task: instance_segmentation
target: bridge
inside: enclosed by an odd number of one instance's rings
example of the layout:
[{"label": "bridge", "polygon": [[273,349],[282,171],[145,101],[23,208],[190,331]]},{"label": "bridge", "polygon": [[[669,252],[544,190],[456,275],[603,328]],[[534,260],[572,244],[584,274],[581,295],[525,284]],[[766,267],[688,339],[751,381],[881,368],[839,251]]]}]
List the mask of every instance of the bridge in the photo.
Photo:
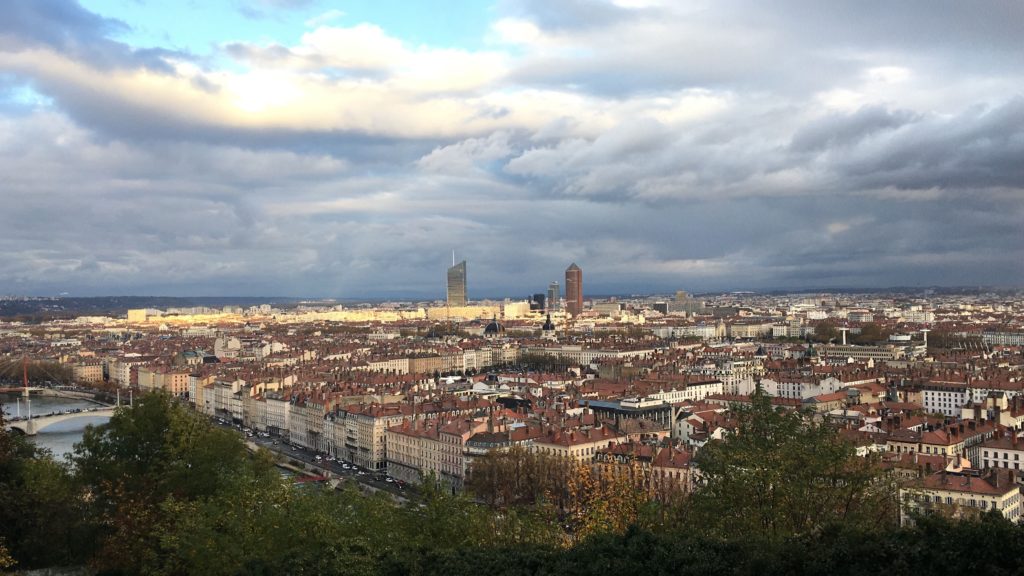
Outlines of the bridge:
[{"label": "bridge", "polygon": [[40,387],[0,387],[0,394],[20,394],[27,397],[30,394],[38,394],[42,393],[47,389]]},{"label": "bridge", "polygon": [[74,419],[86,417],[111,417],[114,413],[117,407],[105,407],[75,412],[51,414],[43,416],[34,417],[27,419],[9,421],[5,424],[8,429],[17,430],[26,435],[33,436],[43,429],[51,425]]}]

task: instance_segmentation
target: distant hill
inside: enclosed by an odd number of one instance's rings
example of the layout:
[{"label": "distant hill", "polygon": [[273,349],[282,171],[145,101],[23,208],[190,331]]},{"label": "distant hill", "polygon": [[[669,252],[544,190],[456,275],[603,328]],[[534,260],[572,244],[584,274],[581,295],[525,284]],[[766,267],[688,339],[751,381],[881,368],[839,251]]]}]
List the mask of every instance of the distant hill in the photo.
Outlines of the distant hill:
[{"label": "distant hill", "polygon": [[269,304],[281,307],[295,306],[300,300],[292,298],[268,297],[157,297],[135,296],[114,296],[110,297],[65,297],[43,298],[33,297],[4,299],[0,300],[0,318],[19,318],[27,321],[74,317],[88,315],[125,316],[127,309],[151,308],[160,309],[202,306],[216,308],[233,305],[245,307],[262,304]]}]

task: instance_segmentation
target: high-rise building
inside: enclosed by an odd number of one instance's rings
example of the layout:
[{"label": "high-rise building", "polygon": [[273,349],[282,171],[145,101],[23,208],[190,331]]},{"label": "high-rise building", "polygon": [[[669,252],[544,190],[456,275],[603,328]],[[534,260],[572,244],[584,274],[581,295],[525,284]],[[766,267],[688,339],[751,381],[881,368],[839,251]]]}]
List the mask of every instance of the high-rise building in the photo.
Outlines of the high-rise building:
[{"label": "high-rise building", "polygon": [[531,296],[530,301],[530,311],[545,311],[545,295],[542,293],[536,293]]},{"label": "high-rise building", "polygon": [[467,302],[467,297],[466,280],[467,276],[466,267],[466,260],[463,261],[450,267],[447,272],[447,302],[449,306],[466,306]]},{"label": "high-rise building", "polygon": [[554,281],[549,284],[547,295],[547,309],[549,312],[558,310],[561,294],[559,285],[557,281]]},{"label": "high-rise building", "polygon": [[686,291],[680,290],[676,292],[675,300],[667,303],[667,313],[674,314],[684,313],[687,315],[702,314],[705,310],[705,305],[703,301],[692,298]]},{"label": "high-rise building", "polygon": [[582,312],[583,308],[582,270],[574,263],[566,269],[565,278],[565,288],[566,310],[574,316],[578,315]]}]

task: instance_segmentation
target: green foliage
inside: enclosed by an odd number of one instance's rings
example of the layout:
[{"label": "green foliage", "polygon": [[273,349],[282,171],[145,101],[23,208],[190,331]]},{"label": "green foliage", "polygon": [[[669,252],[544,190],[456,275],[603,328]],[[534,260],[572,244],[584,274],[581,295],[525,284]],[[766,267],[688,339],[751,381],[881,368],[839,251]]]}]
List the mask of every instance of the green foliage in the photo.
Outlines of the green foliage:
[{"label": "green foliage", "polygon": [[191,502],[172,500],[165,503],[164,512],[175,520],[160,527],[158,562],[142,571],[151,574],[207,574],[211,575],[250,574],[373,574],[377,557],[384,552],[376,547],[381,543],[374,535],[373,525],[383,534],[391,532],[393,506],[379,499],[365,498],[352,490],[337,494],[314,490],[296,490],[282,482],[265,484],[242,480],[215,496]]},{"label": "green foliage", "polygon": [[[230,431],[216,428],[207,420],[175,402],[167,394],[151,393],[140,399],[134,408],[119,410],[106,425],[87,429],[73,459],[82,481],[97,490],[119,485],[130,492],[157,502],[170,495],[189,498],[216,493],[224,483],[253,464],[240,437]],[[259,472],[265,476],[271,472],[269,462],[259,462]]]},{"label": "green foliage", "polygon": [[92,561],[100,569],[136,572],[141,565],[149,572],[156,570],[163,557],[160,543],[163,527],[176,522],[174,503],[213,498],[237,488],[240,482],[279,482],[268,457],[250,458],[240,438],[232,432],[214,428],[209,421],[173,401],[167,394],[151,393],[138,400],[134,408],[121,408],[106,425],[87,429],[73,456],[78,483],[89,495],[88,514],[97,523],[97,552]]},{"label": "green foliage", "polygon": [[859,334],[851,334],[849,341],[854,344],[863,344],[861,345],[872,344],[886,340],[891,332],[883,330],[879,324],[871,322],[862,326]]},{"label": "green foliage", "polygon": [[895,488],[889,484],[874,459],[856,457],[853,446],[838,436],[834,428],[819,423],[805,413],[773,409],[767,396],[759,392],[752,395],[752,406],[735,408],[737,430],[722,441],[709,444],[698,455],[697,462],[704,485],[693,497],[691,503],[692,521],[720,536],[743,538],[757,534],[773,539],[811,533],[833,523],[857,526],[889,525],[896,521]]},{"label": "green foliage", "polygon": [[814,325],[814,333],[811,337],[814,341],[819,342],[826,343],[840,336],[835,324],[834,320],[824,320]]},{"label": "green foliage", "polygon": [[[519,499],[509,491],[528,487],[518,484],[499,486],[494,508],[437,489],[429,479],[417,499],[400,506],[384,493],[366,497],[352,483],[341,490],[297,488],[279,478],[265,455],[249,456],[237,435],[217,429],[164,396],[146,396],[136,409],[119,412],[107,426],[89,430],[76,452],[74,470],[33,449],[22,438],[0,431],[0,570],[17,561],[17,568],[88,564],[105,574],[202,575],[344,574],[365,575],[457,575],[728,574],[819,574],[823,575],[951,573],[1020,574],[1019,559],[1024,553],[1024,529],[993,513],[956,523],[939,517],[921,517],[913,528],[895,527],[884,478],[870,460],[859,459],[831,430],[799,414],[777,412],[759,395],[751,408],[738,410],[739,433],[705,448],[700,457],[706,487],[682,507],[643,510],[632,486],[577,472],[566,492],[595,490],[556,506],[541,490]],[[481,460],[494,475],[533,466],[532,478],[543,479],[542,458],[532,462],[527,452]],[[566,524],[578,539],[567,548]],[[573,521],[585,519],[586,531]],[[496,486],[493,476],[482,486]]]},{"label": "green foliage", "polygon": [[82,504],[72,477],[67,468],[53,460],[49,453],[37,449],[19,434],[4,432],[0,434],[0,542],[4,543],[3,550],[6,564],[16,561],[19,568],[33,568],[55,564],[69,564],[80,560],[86,552],[83,544],[88,538],[88,527],[78,520],[83,516]]}]

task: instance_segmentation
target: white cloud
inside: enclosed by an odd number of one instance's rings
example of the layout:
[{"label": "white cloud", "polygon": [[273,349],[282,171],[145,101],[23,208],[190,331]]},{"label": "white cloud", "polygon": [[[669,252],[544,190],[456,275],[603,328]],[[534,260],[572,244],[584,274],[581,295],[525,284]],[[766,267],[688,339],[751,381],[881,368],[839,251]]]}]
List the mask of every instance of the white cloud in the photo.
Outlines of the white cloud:
[{"label": "white cloud", "polygon": [[497,41],[510,44],[532,45],[541,39],[542,33],[538,27],[533,23],[527,20],[516,18],[504,18],[499,20],[492,25],[492,29],[495,35]]},{"label": "white cloud", "polygon": [[891,84],[899,83],[907,81],[911,75],[911,71],[905,67],[893,66],[881,66],[868,69],[865,73],[867,81]]},{"label": "white cloud", "polygon": [[484,173],[488,170],[482,165],[501,159],[506,158],[513,152],[509,144],[509,135],[505,132],[495,132],[484,138],[472,138],[450,145],[436,148],[428,154],[417,161],[417,166],[427,172],[450,174]]},{"label": "white cloud", "polygon": [[346,14],[345,12],[337,9],[331,9],[314,17],[310,18],[305,21],[305,25],[308,27],[315,28],[344,17]]}]

